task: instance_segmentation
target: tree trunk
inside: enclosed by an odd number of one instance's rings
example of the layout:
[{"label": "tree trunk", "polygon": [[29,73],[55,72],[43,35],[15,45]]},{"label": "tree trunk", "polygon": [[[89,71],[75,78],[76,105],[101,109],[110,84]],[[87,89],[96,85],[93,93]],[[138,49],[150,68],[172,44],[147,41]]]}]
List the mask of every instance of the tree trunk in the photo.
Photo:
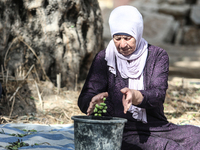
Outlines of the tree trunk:
[{"label": "tree trunk", "polygon": [[16,73],[19,68],[28,72],[32,65],[35,65],[39,78],[44,80],[49,79],[55,83],[57,74],[61,73],[61,86],[70,89],[74,89],[76,81],[79,79],[85,79],[92,60],[97,52],[103,48],[103,40],[102,36],[103,30],[103,25],[101,11],[99,7],[98,0],[0,0],[0,55],[1,59],[0,63],[5,66],[3,68],[9,70],[9,74],[16,76]]}]

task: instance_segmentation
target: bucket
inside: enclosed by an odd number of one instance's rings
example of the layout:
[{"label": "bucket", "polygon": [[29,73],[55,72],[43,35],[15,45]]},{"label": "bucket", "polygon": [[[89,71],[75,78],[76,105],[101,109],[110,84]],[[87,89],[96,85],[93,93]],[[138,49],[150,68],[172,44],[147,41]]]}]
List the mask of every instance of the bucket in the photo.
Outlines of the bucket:
[{"label": "bucket", "polygon": [[123,118],[113,117],[101,116],[103,117],[93,116],[72,116],[71,119],[74,120],[74,138],[75,150],[120,150],[121,148],[123,134],[123,130],[124,126],[127,121],[127,120]]}]

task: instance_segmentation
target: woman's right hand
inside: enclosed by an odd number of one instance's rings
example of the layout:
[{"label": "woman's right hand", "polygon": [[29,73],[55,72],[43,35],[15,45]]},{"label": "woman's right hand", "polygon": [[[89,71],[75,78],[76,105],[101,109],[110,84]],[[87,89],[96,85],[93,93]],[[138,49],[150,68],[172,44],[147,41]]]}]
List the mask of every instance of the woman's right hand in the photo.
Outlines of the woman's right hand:
[{"label": "woman's right hand", "polygon": [[96,103],[97,104],[99,104],[105,101],[103,101],[104,96],[105,98],[108,97],[108,92],[102,92],[104,93],[100,93],[93,97],[89,105],[87,112],[87,116],[91,115],[94,111]]}]

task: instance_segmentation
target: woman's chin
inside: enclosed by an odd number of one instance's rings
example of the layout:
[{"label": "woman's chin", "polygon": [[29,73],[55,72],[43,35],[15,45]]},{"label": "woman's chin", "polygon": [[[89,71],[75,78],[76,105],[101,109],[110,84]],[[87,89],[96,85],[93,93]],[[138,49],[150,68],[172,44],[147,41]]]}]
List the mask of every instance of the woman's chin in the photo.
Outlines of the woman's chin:
[{"label": "woman's chin", "polygon": [[121,54],[124,56],[129,56],[131,53],[128,51],[123,51]]}]

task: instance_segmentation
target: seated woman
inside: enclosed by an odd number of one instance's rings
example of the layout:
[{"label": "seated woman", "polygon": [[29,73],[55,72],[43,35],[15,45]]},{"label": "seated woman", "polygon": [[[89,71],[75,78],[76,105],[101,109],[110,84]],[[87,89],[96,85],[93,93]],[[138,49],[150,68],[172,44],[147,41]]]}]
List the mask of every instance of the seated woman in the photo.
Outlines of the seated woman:
[{"label": "seated woman", "polygon": [[120,6],[113,10],[110,15],[109,22],[112,39],[105,50],[99,52],[94,59],[82,90],[78,100],[78,105],[82,112],[92,116],[96,104],[103,102],[103,98],[106,97],[106,103],[108,107],[106,115],[116,117],[126,118],[129,121],[125,124],[122,144],[121,150],[127,150],[187,150],[191,149],[196,150],[200,150],[200,128],[191,125],[179,126],[168,122],[164,114],[164,109],[163,104],[165,99],[166,91],[168,87],[168,81],[169,61],[168,54],[161,48],[148,44],[146,40],[142,38],[143,30],[143,20],[142,16],[136,8],[132,6]]}]

